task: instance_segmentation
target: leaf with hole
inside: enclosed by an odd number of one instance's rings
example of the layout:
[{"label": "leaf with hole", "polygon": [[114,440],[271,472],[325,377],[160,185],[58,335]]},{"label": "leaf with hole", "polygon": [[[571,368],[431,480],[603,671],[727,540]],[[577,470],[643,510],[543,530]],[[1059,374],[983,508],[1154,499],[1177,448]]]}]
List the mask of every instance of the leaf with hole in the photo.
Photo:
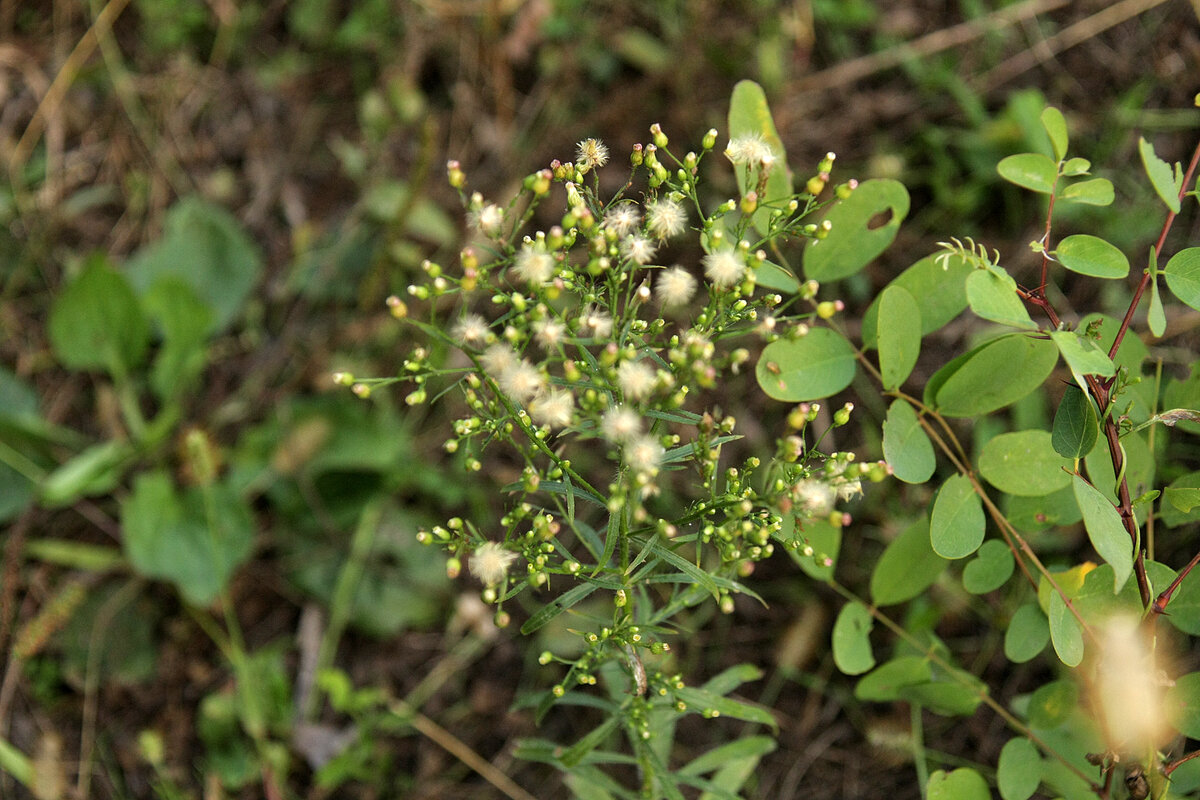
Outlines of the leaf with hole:
[{"label": "leaf with hole", "polygon": [[1040,429],[1000,434],[988,440],[980,452],[979,461],[979,473],[993,486],[1009,494],[1024,496],[1040,496],[1052,493],[1068,485],[1071,479],[1070,474],[1062,469],[1068,465],[1065,459],[1055,452],[1051,443],[1052,435]]},{"label": "leaf with hole", "polygon": [[1056,259],[1066,268],[1079,274],[1105,279],[1124,279],[1129,273],[1129,262],[1123,252],[1105,240],[1086,234],[1075,234],[1066,237],[1060,242],[1054,252]]},{"label": "leaf with hole", "polygon": [[1089,397],[1078,386],[1068,386],[1065,391],[1057,409],[1052,426],[1051,443],[1054,451],[1065,458],[1075,459],[1084,457],[1092,451],[1098,438],[1099,430],[1096,411]]},{"label": "leaf with hole", "polygon": [[999,268],[1000,273],[989,270],[976,270],[966,279],[966,290],[968,302],[973,312],[981,318],[1009,326],[1030,330],[1036,330],[1037,326],[1031,318],[1023,303],[1016,293],[1016,282]]},{"label": "leaf with hole", "polygon": [[957,474],[947,479],[935,499],[930,521],[930,539],[934,552],[944,558],[953,560],[969,556],[977,550],[983,541],[985,533],[985,520],[981,502],[970,480],[965,476]]},{"label": "leaf with hole", "polygon": [[[847,277],[858,272],[883,252],[894,240],[910,206],[909,194],[899,181],[887,179],[871,179],[859,184],[847,199],[839,201],[824,218],[832,225],[827,238],[810,240],[803,253],[804,274],[809,279],[826,282]],[[883,224],[878,224],[879,218],[887,218]]]},{"label": "leaf with hole", "polygon": [[890,390],[898,389],[908,377],[916,363],[920,351],[921,337],[921,312],[915,298],[903,287],[893,285],[886,288],[880,296],[878,350],[883,388]]},{"label": "leaf with hole", "polygon": [[931,477],[936,467],[936,459],[932,444],[921,425],[915,411],[907,401],[897,398],[890,406],[882,427],[884,457],[897,479],[910,484],[922,484]]},{"label": "leaf with hole", "polygon": [[1200,247],[1192,247],[1180,251],[1173,256],[1162,271],[1171,292],[1182,302],[1194,309],[1200,310]]},{"label": "leaf with hole", "polygon": [[855,351],[848,341],[838,333],[828,328],[814,328],[799,340],[781,339],[769,344],[764,348],[757,365],[756,374],[759,385],[767,395],[777,400],[793,402],[823,399],[846,388],[852,380],[856,370]]},{"label": "leaf with hole", "polygon": [[1072,479],[1076,498],[1083,515],[1084,524],[1091,542],[1096,551],[1114,570],[1114,593],[1120,590],[1133,571],[1133,553],[1136,548],[1116,509],[1102,493],[1077,474]]},{"label": "leaf with hole", "polygon": [[1181,209],[1179,195],[1183,182],[1177,182],[1169,164],[1157,156],[1152,144],[1143,138],[1139,138],[1139,150],[1145,171],[1155,191],[1172,213],[1178,214]]},{"label": "leaf with hole", "polygon": [[983,543],[972,560],[964,568],[962,579],[964,588],[971,594],[985,594],[999,588],[1005,584],[1014,571],[1015,561],[1011,551],[1002,540],[992,539]]},{"label": "leaf with hole", "polygon": [[1006,157],[997,164],[997,170],[1001,177],[1017,185],[1035,192],[1047,194],[1052,193],[1057,175],[1057,165],[1054,160],[1042,154],[1026,153]]},{"label": "leaf with hole", "polygon": [[904,602],[917,596],[934,583],[949,563],[931,549],[928,521],[920,520],[906,529],[889,544],[876,562],[871,576],[869,589],[872,602],[880,607]]},{"label": "leaf with hole", "polygon": [[873,621],[869,610],[859,602],[850,602],[840,611],[833,628],[832,643],[834,661],[840,671],[848,675],[858,675],[869,671],[875,666],[875,659],[872,652],[869,636],[873,626]]}]

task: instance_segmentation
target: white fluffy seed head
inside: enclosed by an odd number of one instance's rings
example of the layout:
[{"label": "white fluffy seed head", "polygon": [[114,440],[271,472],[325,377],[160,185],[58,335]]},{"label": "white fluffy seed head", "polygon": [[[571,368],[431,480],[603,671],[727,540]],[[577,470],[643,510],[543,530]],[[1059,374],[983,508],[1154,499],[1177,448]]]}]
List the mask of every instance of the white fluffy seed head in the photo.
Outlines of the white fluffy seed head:
[{"label": "white fluffy seed head", "polygon": [[611,407],[605,411],[601,418],[600,428],[603,435],[610,441],[616,443],[624,443],[630,441],[641,434],[642,428],[641,419],[636,412],[622,405]]},{"label": "white fluffy seed head", "polygon": [[663,306],[668,308],[681,306],[687,304],[695,294],[697,282],[694,276],[681,266],[675,266],[664,270],[659,275],[655,284],[655,290],[659,301]]},{"label": "white fluffy seed head", "polygon": [[722,289],[729,288],[737,284],[745,274],[746,268],[745,262],[740,254],[731,248],[722,248],[703,257],[705,274],[715,286]]},{"label": "white fluffy seed head", "polygon": [[628,400],[638,401],[646,398],[652,393],[656,379],[654,370],[644,361],[625,361],[617,368],[617,381],[624,397]]},{"label": "white fluffy seed head", "polygon": [[506,549],[498,543],[489,541],[481,545],[470,557],[468,561],[469,572],[486,586],[491,587],[503,582],[510,567],[517,557],[516,553]]},{"label": "white fluffy seed head", "polygon": [[662,198],[646,202],[646,212],[647,226],[651,234],[660,240],[666,240],[682,233],[687,223],[687,214],[682,204],[670,199]]},{"label": "white fluffy seed head", "polygon": [[573,420],[574,408],[574,398],[570,390],[560,389],[553,389],[534,398],[529,405],[529,412],[534,421],[541,425],[546,425],[554,429],[559,429],[569,426]]},{"label": "white fluffy seed head", "polygon": [[516,256],[514,266],[514,271],[520,279],[531,285],[539,285],[549,280],[554,274],[556,267],[555,258],[543,249],[535,245],[525,244]]}]

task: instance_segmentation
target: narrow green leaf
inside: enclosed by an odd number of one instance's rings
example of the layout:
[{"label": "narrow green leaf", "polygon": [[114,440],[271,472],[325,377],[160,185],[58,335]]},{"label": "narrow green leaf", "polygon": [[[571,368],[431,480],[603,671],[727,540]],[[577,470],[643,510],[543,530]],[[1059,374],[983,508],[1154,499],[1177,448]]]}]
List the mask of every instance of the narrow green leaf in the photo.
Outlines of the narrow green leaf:
[{"label": "narrow green leaf", "polygon": [[538,609],[521,627],[521,633],[527,635],[537,630],[566,610],[577,604],[587,597],[599,587],[591,583],[583,583],[577,585]]},{"label": "narrow green leaf", "polygon": [[1181,182],[1177,182],[1168,163],[1164,161],[1157,156],[1151,143],[1143,138],[1139,138],[1139,150],[1145,170],[1156,193],[1173,213],[1179,213],[1181,207],[1179,197]]},{"label": "narrow green leaf", "polygon": [[117,485],[135,454],[134,449],[126,440],[111,440],[91,446],[68,460],[45,477],[38,488],[41,502],[45,505],[53,507],[71,504],[84,497],[106,494]]},{"label": "narrow green leaf", "polygon": [[1191,672],[1175,679],[1174,685],[1168,690],[1165,705],[1171,711],[1172,723],[1177,730],[1190,738],[1200,738],[1200,672]]},{"label": "narrow green leaf", "polygon": [[813,328],[802,338],[795,340],[781,339],[766,345],[755,369],[759,385],[769,397],[786,402],[794,402],[822,399],[840,391],[850,385],[856,370],[855,351],[848,341],[838,333],[828,328]]},{"label": "narrow green leaf", "polygon": [[921,343],[921,312],[916,300],[905,288],[893,285],[888,287],[881,293],[879,311],[879,330],[878,345],[881,374],[884,388],[890,390],[899,388],[908,377],[917,361]]},{"label": "narrow green leaf", "polygon": [[712,772],[720,768],[730,761],[747,758],[759,758],[776,750],[778,745],[772,737],[763,735],[742,737],[709,750],[678,769],[679,773],[686,775],[700,775]]},{"label": "narrow green leaf", "polygon": [[1025,153],[1006,157],[997,164],[997,170],[1000,176],[1012,183],[1035,192],[1048,194],[1052,193],[1057,175],[1057,163],[1046,155],[1031,153]]},{"label": "narrow green leaf", "polygon": [[1106,279],[1116,279],[1125,278],[1129,271],[1129,262],[1123,252],[1105,240],[1086,234],[1076,234],[1065,237],[1058,245],[1054,252],[1055,257],[1064,267],[1079,274]]},{"label": "narrow green leaf", "polygon": [[939,769],[930,775],[926,790],[926,800],[992,800],[985,779],[974,769],[963,767],[948,773]]},{"label": "narrow green leaf", "polygon": [[[897,181],[886,179],[871,179],[860,184],[847,199],[839,201],[824,218],[833,225],[826,239],[811,239],[803,252],[803,267],[805,276],[809,279],[826,282],[847,277],[856,273],[882,253],[895,239],[901,223],[909,211],[910,201],[907,189]],[[886,222],[875,227],[880,215],[887,216]]]},{"label": "narrow green leaf", "polygon": [[925,483],[932,476],[936,466],[936,458],[932,444],[921,426],[915,411],[907,401],[897,398],[889,407],[886,419],[882,427],[884,457],[896,478],[906,483],[917,484]]},{"label": "narrow green leaf", "polygon": [[984,445],[979,458],[979,470],[983,477],[996,488],[1009,494],[1024,496],[1041,496],[1050,494],[1068,485],[1071,479],[1070,474],[1063,470],[1069,463],[1055,452],[1051,443],[1051,434],[1040,430],[1028,430],[997,435]]},{"label": "narrow green leaf", "polygon": [[1066,123],[1063,115],[1060,110],[1048,105],[1041,114],[1042,125],[1051,140],[1055,158],[1060,161],[1065,157],[1069,141]]},{"label": "narrow green leaf", "polygon": [[1167,285],[1176,298],[1194,309],[1200,310],[1200,247],[1192,247],[1180,251],[1173,256],[1162,271],[1166,279]]},{"label": "narrow green leaf", "polygon": [[1088,205],[1104,207],[1111,205],[1115,198],[1114,189],[1112,183],[1106,179],[1096,178],[1070,184],[1062,190],[1059,196],[1060,200]]},{"label": "narrow green leaf", "polygon": [[1001,750],[997,770],[997,784],[1003,800],[1028,800],[1039,787],[1041,775],[1041,758],[1036,746],[1026,737],[1017,737],[1009,740]]},{"label": "narrow green leaf", "polygon": [[1147,322],[1150,331],[1156,337],[1162,337],[1166,329],[1166,317],[1159,290],[1157,276],[1156,274],[1151,280],[1151,291]]},{"label": "narrow green leaf", "polygon": [[1066,666],[1075,667],[1081,663],[1084,652],[1084,646],[1081,627],[1058,592],[1052,592],[1050,597],[1048,617],[1051,640],[1057,655]]},{"label": "narrow green leaf", "polygon": [[619,714],[612,714],[599,725],[561,754],[561,761],[565,766],[570,767],[577,765],[592,751],[602,744],[616,729],[622,718]]},{"label": "narrow green leaf", "polygon": [[92,572],[105,572],[124,565],[124,558],[116,548],[102,545],[95,545],[52,538],[29,540],[24,549],[24,553],[27,558],[35,559],[60,566]]},{"label": "narrow green leaf", "polygon": [[959,559],[970,555],[976,551],[983,541],[985,533],[985,520],[981,502],[970,480],[965,476],[957,474],[952,476],[944,483],[935,500],[930,521],[930,536],[933,549],[940,556],[947,559]]},{"label": "narrow green leaf", "polygon": [[1073,481],[1075,496],[1083,515],[1084,524],[1091,542],[1097,552],[1114,570],[1114,593],[1119,592],[1132,572],[1135,546],[1126,530],[1116,509],[1103,494],[1081,477],[1075,474]]},{"label": "narrow green leaf", "polygon": [[993,539],[984,542],[976,553],[976,557],[967,564],[963,572],[963,587],[972,594],[984,594],[998,589],[1011,577],[1015,566],[1015,560],[1008,546],[1001,540]]},{"label": "narrow green leaf", "polygon": [[1005,656],[1014,663],[1024,663],[1034,658],[1044,649],[1050,638],[1048,620],[1036,603],[1031,602],[1020,606],[1013,615],[1005,632],[1004,648]]},{"label": "narrow green leaf", "polygon": [[1098,438],[1099,430],[1096,411],[1089,397],[1078,386],[1067,386],[1054,418],[1051,441],[1054,450],[1063,457],[1073,459],[1082,458],[1092,451]]},{"label": "narrow green leaf", "polygon": [[868,609],[859,602],[850,602],[840,611],[833,628],[832,637],[833,654],[835,663],[841,672],[848,675],[857,675],[870,671],[875,665],[875,659],[872,652],[869,636],[873,626],[873,620]]},{"label": "narrow green leaf", "polygon": [[[888,285],[905,288],[920,304],[921,335],[925,336],[940,329],[960,314],[967,305],[965,290],[965,281],[975,268],[956,254],[942,260],[943,253],[936,253],[925,257],[906,269]],[[865,348],[876,347],[880,297],[877,296],[863,315],[862,341]]]},{"label": "narrow green leaf", "polygon": [[917,596],[934,583],[949,563],[931,549],[928,521],[922,519],[909,527],[891,542],[875,564],[871,577],[869,590],[872,602],[879,607],[904,602]]},{"label": "narrow green leaf", "polygon": [[675,690],[675,696],[697,712],[717,712],[722,716],[765,725],[776,728],[778,724],[768,709],[727,697],[702,689],[690,687]]},{"label": "narrow green leaf", "polygon": [[1023,303],[1017,295],[1015,282],[1005,272],[1003,277],[990,270],[976,270],[966,279],[966,290],[968,302],[973,312],[981,318],[1002,324],[1034,331],[1037,327],[1031,318]]},{"label": "narrow green leaf", "polygon": [[[791,172],[788,168],[786,152],[778,133],[764,92],[761,86],[751,80],[742,80],[735,85],[731,97],[728,118],[728,128],[731,139],[747,136],[758,136],[766,143],[776,158],[776,165],[768,176],[765,192],[759,199],[760,207],[753,216],[754,227],[763,235],[767,232],[772,211],[768,204],[786,198],[792,194]],[[746,185],[745,170],[738,167],[735,171],[740,193],[744,194],[755,187]]]},{"label": "narrow green leaf", "polygon": [[937,372],[926,386],[926,400],[932,392],[932,404],[947,417],[974,417],[989,413],[1019,400],[1038,388],[1050,374],[1058,358],[1058,350],[1052,342],[1019,334],[1010,334],[990,341],[955,359]]}]

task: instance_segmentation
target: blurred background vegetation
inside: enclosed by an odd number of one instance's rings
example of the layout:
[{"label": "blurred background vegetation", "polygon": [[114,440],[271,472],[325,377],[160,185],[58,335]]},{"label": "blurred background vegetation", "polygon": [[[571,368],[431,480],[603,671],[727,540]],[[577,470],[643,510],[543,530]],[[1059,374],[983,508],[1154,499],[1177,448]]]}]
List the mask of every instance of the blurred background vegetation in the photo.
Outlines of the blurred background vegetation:
[{"label": "blurred background vegetation", "polygon": [[[1036,202],[996,178],[997,159],[1036,146],[1043,101],[1064,109],[1078,150],[1117,186],[1117,204],[1077,220],[1133,253],[1142,250],[1162,219],[1135,161],[1140,134],[1169,162],[1187,158],[1200,120],[1192,101],[1200,74],[1200,6],[1193,0],[664,0],[658,3],[512,0],[0,0],[0,446],[0,523],[4,524],[0,611],[0,796],[52,798],[382,797],[475,798],[515,796],[504,775],[538,798],[563,793],[557,775],[513,756],[514,741],[531,734],[569,740],[587,727],[563,712],[538,727],[518,701],[523,687],[545,683],[535,659],[542,645],[490,629],[467,580],[448,581],[439,557],[414,545],[414,530],[455,514],[487,519],[512,468],[501,459],[471,480],[441,447],[451,409],[409,408],[385,393],[366,402],[332,386],[332,373],[394,375],[410,345],[382,302],[411,283],[423,258],[454,265],[466,223],[443,171],[448,157],[461,161],[474,191],[504,202],[523,178],[589,136],[605,140],[618,163],[655,121],[687,150],[712,126],[722,130],[732,84],[747,77],[765,86],[793,168],[804,174],[829,150],[839,155],[834,178],[898,177],[914,195],[914,209],[895,247],[845,290],[861,302],[951,234],[996,245],[1016,275],[1040,232]],[[771,607],[743,604],[728,618],[694,611],[696,635],[679,644],[680,671],[703,677],[733,662],[758,662],[770,676],[751,699],[773,706],[781,721],[780,749],[763,763],[753,796],[919,797],[907,755],[908,717],[855,701],[828,656],[829,599],[782,562],[754,576]],[[946,765],[977,757],[995,763],[999,723],[982,714],[952,723],[960,727]],[[723,387],[726,408],[752,408],[763,421],[745,448],[770,448],[779,415],[748,384]],[[845,547],[879,552],[887,505],[856,511],[863,524]],[[698,748],[738,734],[737,726],[708,723],[679,733]],[[98,304],[126,322],[117,336],[90,316]],[[733,192],[732,170],[711,178],[714,203]],[[204,524],[228,536],[215,552],[194,531]],[[1175,225],[1180,241],[1197,241],[1195,215]],[[1064,285],[1066,303],[1102,307],[1106,299],[1075,295]],[[839,442],[878,459],[878,442]],[[914,608],[908,613],[955,617],[951,608]]]}]

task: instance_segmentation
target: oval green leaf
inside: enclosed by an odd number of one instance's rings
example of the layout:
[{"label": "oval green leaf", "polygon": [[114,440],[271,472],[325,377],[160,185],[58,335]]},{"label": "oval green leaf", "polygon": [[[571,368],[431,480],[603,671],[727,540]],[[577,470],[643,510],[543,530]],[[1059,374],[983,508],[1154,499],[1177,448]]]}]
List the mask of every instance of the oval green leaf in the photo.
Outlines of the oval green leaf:
[{"label": "oval green leaf", "polygon": [[915,411],[907,401],[898,398],[892,402],[882,427],[884,457],[896,478],[906,483],[919,484],[926,482],[932,476],[936,466],[936,459],[932,444],[921,426]]},{"label": "oval green leaf", "polygon": [[1193,247],[1182,250],[1173,256],[1162,271],[1165,276],[1168,288],[1182,302],[1194,309],[1200,310],[1200,247]]},{"label": "oval green leaf", "polygon": [[1016,283],[1005,273],[1003,277],[992,270],[975,270],[966,280],[966,291],[968,302],[973,312],[981,318],[1002,324],[1033,331],[1037,327],[1016,292]]},{"label": "oval green leaf", "polygon": [[1047,619],[1037,604],[1031,602],[1020,606],[1012,617],[1005,633],[1004,646],[1005,656],[1014,663],[1025,663],[1040,654],[1049,641],[1050,633]]},{"label": "oval green leaf", "polygon": [[1022,496],[1044,496],[1067,486],[1072,478],[1064,469],[1068,462],[1055,452],[1051,443],[1051,434],[1038,429],[996,435],[984,445],[979,458],[979,472],[991,484],[1005,493]]},{"label": "oval green leaf", "polygon": [[984,542],[977,552],[975,557],[965,566],[963,574],[963,587],[972,594],[985,594],[1001,587],[1012,575],[1015,565],[1014,557],[1006,544],[997,538]]},{"label": "oval green leaf", "polygon": [[1049,105],[1042,111],[1041,118],[1042,125],[1050,138],[1055,158],[1060,161],[1065,157],[1068,147],[1069,139],[1065,119],[1060,110]]},{"label": "oval green leaf", "polygon": [[1084,457],[1091,452],[1098,438],[1099,431],[1096,411],[1089,397],[1077,386],[1068,386],[1060,402],[1054,418],[1051,441],[1054,451],[1065,458],[1075,459]]},{"label": "oval green leaf", "polygon": [[1095,206],[1105,207],[1111,205],[1115,198],[1114,189],[1112,183],[1106,179],[1096,178],[1069,184],[1059,195],[1060,200]]},{"label": "oval green leaf", "polygon": [[963,767],[949,773],[939,770],[931,774],[927,785],[926,800],[992,800],[985,779],[977,772],[970,768]]},{"label": "oval green leaf", "polygon": [[1065,176],[1070,177],[1077,177],[1083,175],[1088,174],[1091,168],[1091,162],[1085,158],[1074,157],[1066,160],[1062,167],[1061,173]]},{"label": "oval green leaf", "polygon": [[[967,305],[965,289],[965,281],[975,268],[959,256],[936,253],[923,258],[905,270],[888,285],[906,288],[920,305],[921,317],[921,335],[925,336],[941,328],[960,314]],[[862,339],[864,348],[876,347],[880,297],[876,297],[863,316]]]},{"label": "oval green leaf", "polygon": [[859,602],[851,602],[842,608],[835,622],[832,634],[832,645],[835,664],[846,675],[857,675],[867,672],[875,666],[875,659],[872,652],[869,635],[873,627],[873,621],[868,609]]},{"label": "oval green leaf", "polygon": [[899,388],[909,376],[917,361],[921,343],[921,312],[916,300],[908,290],[892,284],[881,293],[879,308],[879,333],[877,342],[883,387],[892,390]]},{"label": "oval green leaf", "polygon": [[127,372],[142,361],[149,345],[150,325],[138,299],[125,277],[112,268],[102,254],[89,259],[87,266],[54,301],[49,318],[49,338],[59,361],[65,366],[76,369],[103,368],[111,374]]},{"label": "oval green leaf", "polygon": [[1086,234],[1075,234],[1064,238],[1058,245],[1054,254],[1058,261],[1066,268],[1080,274],[1106,279],[1118,279],[1126,277],[1129,271],[1129,262],[1123,252],[1105,240]]},{"label": "oval green leaf", "polygon": [[[803,253],[804,274],[807,278],[823,282],[845,278],[858,272],[886,249],[896,237],[900,224],[907,215],[910,205],[909,193],[899,181],[887,179],[871,179],[859,184],[848,198],[837,203],[824,218],[832,225],[827,238],[810,240]],[[885,214],[887,218],[884,224],[875,227],[878,218]]]},{"label": "oval green leaf", "polygon": [[925,520],[921,520],[908,528],[889,544],[875,565],[870,582],[870,595],[873,603],[879,607],[904,602],[920,594],[935,582],[947,565],[947,561],[933,552],[930,545],[929,526]]},{"label": "oval green leaf", "polygon": [[1096,551],[1114,570],[1114,593],[1119,592],[1132,572],[1134,546],[1117,510],[1102,493],[1078,475],[1073,475],[1074,493],[1082,513],[1085,527],[1091,542]]},{"label": "oval green leaf", "polygon": [[756,285],[762,288],[793,294],[799,291],[801,285],[798,279],[788,270],[770,261],[764,261],[757,264],[754,270],[755,281]]},{"label": "oval green leaf", "polygon": [[975,552],[983,541],[985,533],[985,520],[981,502],[970,480],[965,476],[957,474],[950,477],[943,485],[934,502],[930,523],[930,538],[933,551],[943,558],[952,560],[966,557]]},{"label": "oval green leaf", "polygon": [[1037,749],[1029,739],[1024,737],[1018,737],[1009,740],[1002,749],[997,766],[997,784],[1003,800],[1028,800],[1039,787],[1041,774],[1041,758]]},{"label": "oval green leaf", "polygon": [[1176,678],[1174,686],[1169,689],[1166,700],[1166,706],[1171,710],[1172,724],[1182,733],[1190,738],[1200,738],[1200,672],[1192,672]]},{"label": "oval green leaf", "polygon": [[926,389],[927,399],[932,392],[933,404],[947,417],[972,417],[986,414],[1013,403],[1037,389],[1051,373],[1058,358],[1058,349],[1051,341],[1029,337],[1021,334],[1010,334],[991,341],[950,362],[931,378]]},{"label": "oval green leaf", "polygon": [[872,702],[892,702],[900,698],[900,690],[908,686],[930,682],[933,678],[930,663],[926,658],[918,656],[900,656],[881,665],[858,681],[854,692],[856,699]]},{"label": "oval green leaf", "polygon": [[1057,166],[1054,160],[1042,154],[1025,153],[1006,157],[997,164],[997,171],[1005,180],[1035,192],[1048,194],[1052,193],[1057,175]]},{"label": "oval green leaf", "polygon": [[[768,175],[765,191],[759,199],[759,208],[752,217],[755,228],[764,235],[768,229],[772,210],[767,204],[787,197],[792,194],[791,176],[784,147],[776,128],[762,87],[753,81],[743,79],[735,85],[731,97],[728,118],[729,137],[759,136],[776,157],[776,166]],[[740,192],[744,194],[755,187],[746,185],[746,170],[738,168],[735,172]]]},{"label": "oval green leaf", "polygon": [[1152,145],[1143,138],[1139,138],[1139,150],[1144,167],[1153,187],[1158,195],[1172,212],[1178,214],[1181,208],[1179,194],[1181,186],[1176,183],[1174,175],[1169,164],[1157,156]]},{"label": "oval green leaf", "polygon": [[1070,667],[1078,666],[1082,661],[1084,653],[1084,646],[1081,628],[1078,621],[1067,606],[1061,594],[1055,591],[1050,594],[1048,618],[1051,640],[1057,655],[1064,664]]},{"label": "oval green leaf", "polygon": [[758,362],[756,372],[759,385],[769,397],[786,402],[796,402],[822,399],[846,388],[854,377],[856,366],[854,349],[844,337],[829,328],[815,328],[798,340],[780,339],[766,346]]},{"label": "oval green leaf", "polygon": [[1079,698],[1079,690],[1074,680],[1064,679],[1046,684],[1037,689],[1030,699],[1027,714],[1031,727],[1042,730],[1049,730],[1058,727],[1069,719],[1077,707]]}]

